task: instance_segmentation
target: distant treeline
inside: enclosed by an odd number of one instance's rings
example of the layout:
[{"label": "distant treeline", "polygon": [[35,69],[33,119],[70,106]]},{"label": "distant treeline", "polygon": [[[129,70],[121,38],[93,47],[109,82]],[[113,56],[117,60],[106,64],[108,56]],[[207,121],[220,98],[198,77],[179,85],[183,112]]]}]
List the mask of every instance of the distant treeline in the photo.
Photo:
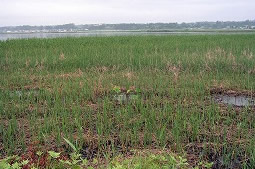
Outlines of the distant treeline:
[{"label": "distant treeline", "polygon": [[76,25],[72,23],[70,24],[59,25],[49,26],[32,26],[28,25],[18,26],[12,26],[0,27],[0,32],[5,32],[26,31],[72,31],[103,30],[156,30],[187,29],[255,29],[255,20],[247,20],[245,21],[226,21],[208,22],[204,22],[182,23],[151,23],[143,24],[131,23],[109,24],[92,24]]}]

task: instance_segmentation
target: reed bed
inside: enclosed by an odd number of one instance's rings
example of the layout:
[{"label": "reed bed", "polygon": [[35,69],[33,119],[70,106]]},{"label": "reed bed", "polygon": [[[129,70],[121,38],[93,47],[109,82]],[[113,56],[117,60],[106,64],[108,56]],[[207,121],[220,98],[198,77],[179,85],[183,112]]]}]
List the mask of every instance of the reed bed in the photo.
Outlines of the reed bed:
[{"label": "reed bed", "polygon": [[[247,35],[179,35],[157,36],[94,37],[43,39],[32,39],[10,40],[0,42],[0,153],[2,158],[14,154],[24,154],[31,146],[41,150],[53,150],[63,152],[71,151],[63,138],[70,140],[87,160],[96,157],[113,157],[119,154],[125,154],[134,149],[145,149],[170,150],[187,158],[190,163],[196,165],[202,160],[214,163],[212,167],[220,167],[255,168],[255,107],[238,107],[221,104],[214,101],[210,93],[211,89],[224,91],[247,92],[253,98],[255,83],[255,34]],[[128,91],[133,92],[136,98],[124,103],[117,101],[115,96]]]}]

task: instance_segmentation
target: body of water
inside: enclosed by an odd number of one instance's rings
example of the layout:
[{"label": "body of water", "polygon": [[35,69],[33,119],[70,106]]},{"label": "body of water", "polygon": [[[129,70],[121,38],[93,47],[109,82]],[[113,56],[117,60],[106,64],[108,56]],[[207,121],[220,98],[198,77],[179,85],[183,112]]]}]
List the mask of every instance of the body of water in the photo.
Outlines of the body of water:
[{"label": "body of water", "polygon": [[48,38],[67,37],[87,37],[94,36],[92,37],[99,36],[127,36],[146,35],[171,35],[178,34],[182,35],[195,34],[243,34],[252,33],[250,32],[204,32],[158,32],[143,32],[121,31],[100,31],[96,32],[92,32],[74,33],[0,33],[0,41],[4,41],[10,39],[20,39],[39,38]]}]

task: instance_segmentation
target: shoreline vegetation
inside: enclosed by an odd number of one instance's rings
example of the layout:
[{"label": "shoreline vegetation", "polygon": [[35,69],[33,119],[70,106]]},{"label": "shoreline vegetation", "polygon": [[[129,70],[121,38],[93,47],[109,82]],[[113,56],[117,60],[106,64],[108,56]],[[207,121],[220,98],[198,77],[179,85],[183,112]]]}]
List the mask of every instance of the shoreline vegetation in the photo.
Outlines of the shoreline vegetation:
[{"label": "shoreline vegetation", "polygon": [[255,168],[255,106],[237,106],[218,102],[214,99],[214,95],[244,96],[248,98],[255,98],[255,34],[214,34],[207,35],[123,36],[95,37],[69,37],[42,39],[20,39],[0,41],[0,163],[0,167],[19,167],[23,169],[32,168],[106,168],[110,169],[147,168],[209,168]]}]

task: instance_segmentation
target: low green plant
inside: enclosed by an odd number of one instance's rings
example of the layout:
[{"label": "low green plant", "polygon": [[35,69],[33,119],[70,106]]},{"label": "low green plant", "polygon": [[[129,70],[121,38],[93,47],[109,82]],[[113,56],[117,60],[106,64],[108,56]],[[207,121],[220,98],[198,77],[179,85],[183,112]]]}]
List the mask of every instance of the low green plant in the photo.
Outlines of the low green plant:
[{"label": "low green plant", "polygon": [[123,157],[118,157],[113,160],[108,167],[108,169],[155,169],[189,169],[188,164],[186,159],[179,156],[175,156],[171,154],[148,154],[144,156],[140,155],[138,155],[131,158],[123,159],[121,158]]},{"label": "low green plant", "polygon": [[206,168],[204,169],[208,169],[212,168],[212,167],[214,163],[212,162],[208,162],[202,161],[198,163],[198,166],[200,166],[195,168],[195,169],[199,169],[199,167]]},{"label": "low green plant", "polygon": [[121,93],[121,88],[118,86],[114,86],[112,90],[114,91],[112,92],[115,92],[117,94]]},{"label": "low green plant", "polygon": [[64,138],[64,139],[69,146],[73,149],[73,151],[70,155],[70,160],[60,160],[61,163],[66,164],[73,168],[77,169],[81,168],[82,165],[84,167],[88,165],[88,161],[87,159],[83,159],[81,156],[83,155],[79,154],[77,149],[68,139]]},{"label": "low green plant", "polygon": [[30,162],[28,160],[24,160],[20,161],[20,158],[17,156],[9,156],[11,157],[7,157],[4,159],[0,160],[0,169],[23,169],[21,168]]}]

